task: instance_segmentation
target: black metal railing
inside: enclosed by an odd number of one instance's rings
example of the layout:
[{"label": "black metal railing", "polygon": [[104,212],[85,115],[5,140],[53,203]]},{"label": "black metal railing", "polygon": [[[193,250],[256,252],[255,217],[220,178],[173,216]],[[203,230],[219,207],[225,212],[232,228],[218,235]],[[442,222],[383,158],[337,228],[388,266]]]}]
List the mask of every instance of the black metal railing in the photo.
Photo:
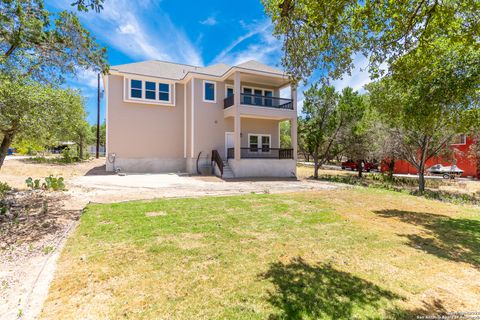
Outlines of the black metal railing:
[{"label": "black metal railing", "polygon": [[[291,99],[275,97],[260,95],[241,93],[240,104],[244,105],[248,105],[281,109],[293,110],[293,100]],[[224,108],[228,108],[234,104],[234,94],[224,99]]]},{"label": "black metal railing", "polygon": [[216,163],[220,171],[221,175],[222,177],[223,175],[223,168],[224,170],[223,162],[217,150],[212,150],[212,156],[211,160]]},{"label": "black metal railing", "polygon": [[234,103],[234,96],[232,95],[224,99],[224,109],[225,109],[233,105]]},{"label": "black metal railing", "polygon": [[[259,147],[245,147],[241,149],[241,159],[294,159],[293,154],[293,149],[281,148]],[[234,158],[234,148],[227,148],[227,158],[230,159]]]}]

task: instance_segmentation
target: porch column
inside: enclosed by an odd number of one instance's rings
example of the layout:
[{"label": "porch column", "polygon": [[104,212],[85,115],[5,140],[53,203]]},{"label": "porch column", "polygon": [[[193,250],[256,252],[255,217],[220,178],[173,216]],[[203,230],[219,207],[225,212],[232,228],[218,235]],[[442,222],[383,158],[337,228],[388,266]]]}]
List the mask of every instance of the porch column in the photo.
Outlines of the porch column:
[{"label": "porch column", "polygon": [[234,156],[235,160],[241,160],[241,121],[240,117],[241,85],[241,76],[240,72],[235,72],[234,79],[234,106],[235,110],[234,121]]},{"label": "porch column", "polygon": [[294,117],[290,120],[291,128],[291,142],[293,150],[293,154],[294,160],[297,160],[298,154],[298,143],[297,136],[298,132],[297,119],[297,89],[296,85],[292,85],[291,88],[291,96],[295,112],[296,113]]}]

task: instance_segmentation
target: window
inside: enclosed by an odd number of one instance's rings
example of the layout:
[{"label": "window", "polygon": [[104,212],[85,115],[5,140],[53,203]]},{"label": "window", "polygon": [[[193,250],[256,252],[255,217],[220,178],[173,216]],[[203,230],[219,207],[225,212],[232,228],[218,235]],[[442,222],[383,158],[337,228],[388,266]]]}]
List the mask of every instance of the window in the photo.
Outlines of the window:
[{"label": "window", "polygon": [[[265,98],[265,106],[273,106],[273,99],[271,99]],[[265,90],[264,93],[265,96],[268,97],[273,97],[273,92],[271,91]]]},{"label": "window", "polygon": [[136,101],[152,104],[167,104],[174,105],[174,93],[172,92],[174,88],[173,84],[160,82],[143,80],[133,79],[125,79],[126,83],[130,85],[125,91],[130,93],[124,97],[125,101],[131,99]]},{"label": "window", "polygon": [[243,87],[243,94],[244,92],[243,98],[241,103],[244,104],[248,105],[269,106],[273,106],[273,91],[259,88]]},{"label": "window", "polygon": [[149,100],[155,100],[156,98],[156,83],[154,82],[150,82],[146,81],[145,84],[145,98]]},{"label": "window", "polygon": [[263,105],[262,100],[263,100],[262,97],[262,92],[263,94],[262,90],[256,89],[254,90],[255,100],[255,105],[261,105],[259,106]]},{"label": "window", "polygon": [[262,136],[262,152],[269,152],[270,150],[270,136]]},{"label": "window", "polygon": [[207,102],[216,102],[215,96],[216,86],[215,82],[204,81],[204,101]]},{"label": "window", "polygon": [[248,138],[249,140],[249,151],[252,152],[270,152],[271,144],[271,137],[270,135],[262,134],[249,134]]},{"label": "window", "polygon": [[141,99],[142,97],[142,81],[140,80],[131,80],[131,97]]},{"label": "window", "polygon": [[466,135],[462,134],[460,134],[455,136],[452,142],[452,145],[465,145],[466,143]]},{"label": "window", "polygon": [[170,85],[168,84],[163,83],[159,83],[159,100],[164,101],[170,101],[170,92],[169,94],[170,89]]},{"label": "window", "polygon": [[234,89],[231,87],[227,87],[226,96],[226,97],[230,97],[234,95]]},{"label": "window", "polygon": [[244,88],[243,91],[244,94],[247,94],[244,96],[243,103],[246,104],[252,104],[252,96],[251,98],[252,93],[252,89],[250,88]]},{"label": "window", "polygon": [[254,135],[250,135],[249,138],[249,142],[250,152],[258,152],[258,136]]}]

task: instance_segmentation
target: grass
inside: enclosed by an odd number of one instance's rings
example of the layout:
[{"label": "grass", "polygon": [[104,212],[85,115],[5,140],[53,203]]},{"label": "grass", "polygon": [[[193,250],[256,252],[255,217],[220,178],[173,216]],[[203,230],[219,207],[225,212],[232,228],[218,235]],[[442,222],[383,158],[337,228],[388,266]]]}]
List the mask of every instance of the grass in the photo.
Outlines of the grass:
[{"label": "grass", "polygon": [[282,195],[256,195],[175,199],[88,206],[75,233],[69,239],[61,255],[57,272],[42,314],[45,319],[67,318],[152,319],[357,319],[409,318],[419,314],[474,310],[479,299],[478,282],[480,278],[480,215],[477,208],[453,205],[383,190],[356,188],[341,190]]},{"label": "grass", "polygon": [[[426,189],[424,193],[418,193],[418,180],[414,178],[402,177],[394,177],[390,180],[386,175],[375,173],[368,173],[364,172],[362,178],[359,178],[357,172],[332,170],[320,170],[318,178],[320,180],[366,187],[383,189],[406,193],[431,199],[458,204],[467,204],[480,205],[480,183],[473,181],[466,182],[438,179],[426,179]],[[301,178],[313,178],[313,168],[308,166],[298,166],[298,173]],[[468,186],[474,187],[469,189]]]}]

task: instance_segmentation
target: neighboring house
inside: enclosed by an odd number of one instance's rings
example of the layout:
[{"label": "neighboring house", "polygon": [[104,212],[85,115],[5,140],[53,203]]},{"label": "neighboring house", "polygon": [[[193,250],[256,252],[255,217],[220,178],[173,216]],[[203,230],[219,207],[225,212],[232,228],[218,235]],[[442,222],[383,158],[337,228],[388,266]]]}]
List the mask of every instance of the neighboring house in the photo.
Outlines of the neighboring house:
[{"label": "neighboring house", "polygon": [[[110,67],[109,75],[104,76],[107,110],[106,122],[107,132],[106,143],[107,171],[120,170],[126,172],[183,172],[194,173],[212,163],[218,175],[226,177],[291,177],[296,175],[297,117],[296,89],[283,72],[255,61],[250,61],[234,66],[218,64],[207,67],[201,67],[158,61],[146,61]],[[280,149],[280,122],[287,120],[291,122],[292,149]],[[290,98],[280,98],[280,90],[289,93]]]},{"label": "neighboring house", "polygon": [[[480,159],[476,159],[472,154],[471,147],[474,143],[474,139],[465,135],[459,135],[454,143],[450,147],[453,152],[454,159],[452,161],[448,161],[439,157],[434,157],[428,160],[426,164],[426,169],[436,164],[441,164],[447,166],[453,165],[454,164],[461,169],[464,170],[463,177],[475,177],[480,178],[480,166],[478,162]],[[416,168],[406,161],[402,160],[399,160],[395,162],[394,173],[399,174],[417,174]],[[382,166],[382,170],[387,170],[386,166]]]}]

